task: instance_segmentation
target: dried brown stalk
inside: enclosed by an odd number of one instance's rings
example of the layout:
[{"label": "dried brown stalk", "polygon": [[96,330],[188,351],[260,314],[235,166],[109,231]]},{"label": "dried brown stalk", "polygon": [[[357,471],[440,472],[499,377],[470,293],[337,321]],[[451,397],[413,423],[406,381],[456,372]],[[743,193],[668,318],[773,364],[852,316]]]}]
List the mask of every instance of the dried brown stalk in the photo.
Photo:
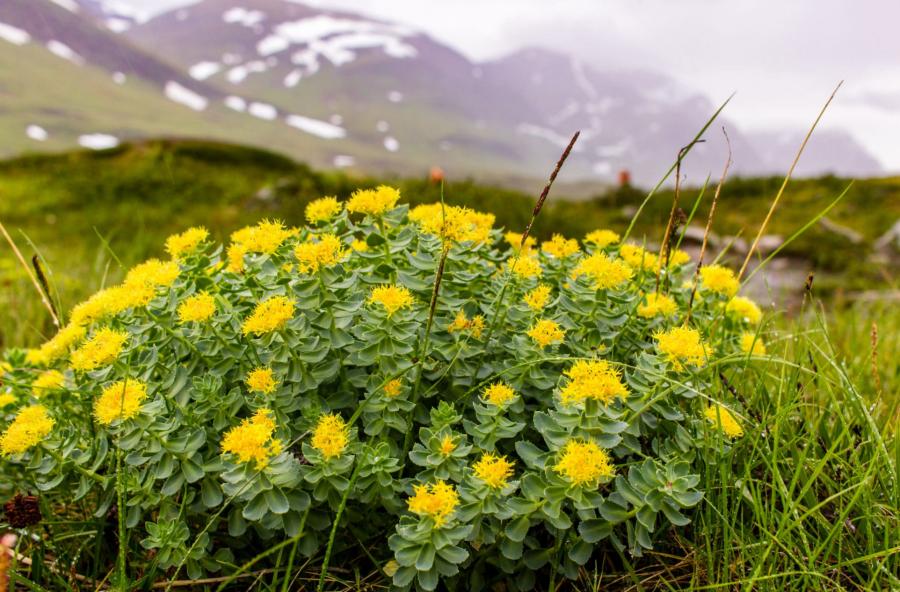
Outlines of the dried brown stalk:
[{"label": "dried brown stalk", "polygon": [[24,269],[28,275],[39,294],[42,302],[49,312],[56,327],[60,329],[60,321],[53,306],[47,298],[38,281],[13,240],[7,231],[4,225],[0,221],[0,230]]}]

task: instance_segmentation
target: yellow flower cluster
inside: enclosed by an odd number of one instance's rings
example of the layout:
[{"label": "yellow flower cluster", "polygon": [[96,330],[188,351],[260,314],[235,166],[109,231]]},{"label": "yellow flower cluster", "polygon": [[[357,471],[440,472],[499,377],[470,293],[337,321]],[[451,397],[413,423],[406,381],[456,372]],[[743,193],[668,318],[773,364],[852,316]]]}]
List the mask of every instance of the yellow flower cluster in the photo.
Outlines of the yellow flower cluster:
[{"label": "yellow flower cluster", "polygon": [[503,382],[495,382],[485,388],[482,393],[482,399],[486,402],[494,406],[499,407],[503,406],[512,401],[516,396],[515,391],[507,384]]},{"label": "yellow flower cluster", "polygon": [[739,283],[734,273],[731,269],[717,265],[704,266],[700,271],[701,281],[701,286],[705,290],[720,294],[730,298],[736,294],[740,287]]},{"label": "yellow flower cluster", "polygon": [[435,527],[439,528],[446,524],[449,518],[456,509],[459,503],[459,496],[454,487],[442,480],[430,485],[414,485],[414,495],[408,500],[408,507],[410,511],[418,515],[431,518]]},{"label": "yellow flower cluster", "polygon": [[706,345],[702,343],[699,332],[695,329],[678,326],[663,332],[657,332],[654,336],[657,341],[658,350],[665,355],[676,371],[682,371],[686,365],[699,367],[704,365],[710,352]]},{"label": "yellow flower cluster", "polygon": [[465,312],[461,310],[457,314],[452,323],[447,327],[450,333],[468,331],[474,337],[479,339],[485,326],[485,318],[481,315],[477,315],[471,319],[467,318]]},{"label": "yellow flower cluster", "polygon": [[453,436],[448,434],[443,436],[440,442],[439,449],[441,454],[446,457],[451,455],[456,449],[457,445]]},{"label": "yellow flower cluster", "polygon": [[403,384],[401,379],[397,378],[391,380],[384,386],[383,391],[386,396],[390,398],[397,397],[401,392]]},{"label": "yellow flower cluster", "polygon": [[266,394],[273,392],[277,386],[277,382],[271,369],[267,367],[261,367],[253,370],[246,376],[246,383],[249,389],[254,392],[258,392]]},{"label": "yellow flower cluster", "polygon": [[164,287],[171,286],[180,274],[180,270],[176,261],[168,261],[164,262],[157,259],[150,259],[132,268],[127,274],[122,287],[124,289],[133,289],[138,286],[145,285],[156,287]]},{"label": "yellow flower cluster", "polygon": [[565,331],[555,321],[547,319],[541,319],[534,324],[527,333],[541,348],[545,347],[552,344],[561,343],[565,335]]},{"label": "yellow flower cluster", "polygon": [[361,189],[354,192],[345,206],[349,213],[359,213],[373,216],[377,216],[381,215],[395,207],[400,197],[400,193],[397,189],[387,186],[382,185],[374,189]]},{"label": "yellow flower cluster", "polygon": [[627,396],[628,391],[621,379],[620,371],[604,360],[578,360],[563,373],[569,378],[568,383],[561,389],[560,394],[561,401],[567,405],[581,403],[588,399],[594,399],[606,404],[618,397],[623,398]]},{"label": "yellow flower cluster", "polygon": [[325,460],[340,456],[345,451],[349,444],[349,432],[347,424],[340,415],[334,414],[323,414],[319,419],[315,427],[311,441],[311,446],[322,454]]},{"label": "yellow flower cluster", "polygon": [[318,240],[308,240],[297,245],[294,250],[294,255],[298,262],[298,268],[301,273],[314,273],[323,268],[335,266],[347,253],[340,239],[334,234],[327,233],[317,236]]},{"label": "yellow flower cluster", "polygon": [[475,477],[493,489],[504,489],[509,483],[509,479],[513,473],[513,462],[509,461],[507,457],[503,455],[498,455],[491,453],[485,453],[473,466],[473,472]]},{"label": "yellow flower cluster", "polygon": [[69,349],[81,342],[86,334],[86,330],[83,326],[75,324],[70,324],[63,328],[52,338],[37,349],[29,350],[26,355],[26,362],[33,365],[48,365],[57,360],[62,358],[67,355]]},{"label": "yellow flower cluster", "polygon": [[230,238],[234,244],[240,246],[233,252],[229,249],[228,257],[232,265],[236,264],[237,255],[240,254],[242,260],[244,253],[262,253],[269,254],[273,253],[290,237],[296,234],[296,229],[287,229],[281,221],[263,220],[255,226],[248,226],[233,233]]},{"label": "yellow flower cluster", "polygon": [[658,259],[656,255],[640,246],[628,244],[623,244],[619,250],[619,256],[630,266],[635,269],[655,270],[658,262]]},{"label": "yellow flower cluster", "polygon": [[206,228],[202,227],[192,227],[182,233],[170,236],[166,241],[165,246],[166,250],[173,259],[180,259],[185,255],[195,250],[197,246],[208,238],[209,234]]},{"label": "yellow flower cluster", "polygon": [[398,311],[412,306],[414,302],[413,294],[404,286],[392,285],[382,285],[376,287],[372,290],[368,300],[369,304],[378,304],[382,306],[386,312],[389,318]]},{"label": "yellow flower cluster", "polygon": [[741,351],[753,355],[764,356],[767,352],[764,342],[760,337],[753,333],[749,332],[744,332],[740,338],[740,343]]},{"label": "yellow flower cluster", "polygon": [[48,413],[46,408],[41,405],[33,405],[21,409],[12,422],[0,437],[0,451],[3,455],[8,456],[22,453],[40,443],[51,431],[55,423]]},{"label": "yellow flower cluster", "polygon": [[284,447],[283,442],[273,437],[276,427],[272,411],[262,407],[250,418],[244,419],[240,425],[231,428],[224,435],[221,446],[223,453],[234,454],[241,463],[255,462],[255,467],[259,470],[264,469],[272,458],[281,453]]},{"label": "yellow flower cluster", "polygon": [[601,249],[611,244],[619,243],[620,239],[620,235],[613,231],[606,229],[600,229],[588,233],[585,237],[584,242],[591,244]]},{"label": "yellow flower cluster", "polygon": [[49,392],[62,389],[65,382],[65,376],[59,370],[48,370],[43,372],[36,378],[32,384],[33,392],[37,398]]},{"label": "yellow flower cluster", "polygon": [[626,264],[619,260],[611,258],[603,252],[596,252],[578,262],[572,273],[574,279],[585,275],[593,281],[594,290],[603,290],[616,288],[627,282],[633,275],[632,269]]},{"label": "yellow flower cluster", "polygon": [[94,415],[101,424],[108,425],[117,420],[127,420],[133,418],[140,412],[140,408],[147,396],[146,384],[136,379],[129,379],[115,382],[103,389],[101,396],[96,401],[94,407]]},{"label": "yellow flower cluster", "polygon": [[614,470],[609,457],[605,450],[601,449],[595,442],[574,439],[567,441],[559,453],[559,457],[554,469],[572,484],[579,486],[590,486],[595,487],[601,479],[607,479],[614,476]]},{"label": "yellow flower cluster", "polygon": [[521,256],[509,258],[506,264],[507,270],[520,278],[525,279],[540,277],[542,273],[542,269],[539,261],[534,257],[523,254]]},{"label": "yellow flower cluster", "polygon": [[675,301],[667,295],[658,293],[649,293],[644,295],[643,302],[637,307],[637,313],[640,317],[647,318],[651,318],[657,316],[662,316],[666,317],[674,315],[677,310],[677,305]]},{"label": "yellow flower cluster", "polygon": [[574,239],[567,239],[559,234],[554,234],[550,241],[544,241],[541,245],[541,250],[545,253],[554,257],[560,259],[574,255],[580,252],[578,241]]},{"label": "yellow flower cluster", "polygon": [[355,252],[369,252],[369,246],[364,240],[354,239],[349,247]]},{"label": "yellow flower cluster", "polygon": [[[518,252],[522,246],[522,242],[523,234],[511,231],[509,231],[504,234],[504,239],[510,246],[514,252]],[[523,251],[526,253],[531,251],[536,246],[536,238],[529,236],[526,240]]]},{"label": "yellow flower cluster", "polygon": [[540,311],[544,309],[549,301],[551,296],[551,287],[546,284],[539,284],[539,285],[525,294],[523,299],[526,305],[533,311]]},{"label": "yellow flower cluster", "polygon": [[726,311],[731,315],[741,320],[754,325],[759,323],[762,317],[762,312],[758,305],[749,298],[736,296],[730,300],[726,306]]},{"label": "yellow flower cluster", "polygon": [[409,219],[419,224],[423,232],[439,237],[446,241],[455,242],[471,242],[478,243],[488,241],[495,221],[495,215],[478,212],[465,207],[443,205],[439,203],[416,206],[409,212]]},{"label": "yellow flower cluster", "polygon": [[252,314],[243,322],[242,331],[244,335],[252,334],[257,336],[281,329],[293,317],[295,304],[292,300],[284,296],[275,296],[257,304]]},{"label": "yellow flower cluster", "polygon": [[128,338],[128,334],[122,331],[118,331],[104,326],[96,332],[92,337],[72,353],[71,358],[72,368],[78,371],[87,372],[110,364],[115,361],[121,352]]},{"label": "yellow flower cluster", "polygon": [[206,291],[202,291],[186,299],[179,304],[177,311],[180,323],[197,322],[202,322],[211,318],[216,313],[216,304],[213,296]]},{"label": "yellow flower cluster", "polygon": [[718,427],[726,436],[733,439],[743,436],[743,430],[740,424],[726,407],[717,404],[707,408],[704,413],[706,418],[714,425]]},{"label": "yellow flower cluster", "polygon": [[307,205],[305,209],[305,216],[307,221],[312,224],[316,224],[329,221],[337,215],[341,209],[341,204],[335,197],[329,196],[314,200]]}]

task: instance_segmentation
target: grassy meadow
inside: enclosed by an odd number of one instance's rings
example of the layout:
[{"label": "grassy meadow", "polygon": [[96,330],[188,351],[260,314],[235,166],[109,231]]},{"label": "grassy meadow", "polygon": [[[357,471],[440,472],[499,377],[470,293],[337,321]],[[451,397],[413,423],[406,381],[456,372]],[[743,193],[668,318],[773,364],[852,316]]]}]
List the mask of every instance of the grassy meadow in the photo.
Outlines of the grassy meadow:
[{"label": "grassy meadow", "polygon": [[[858,181],[826,216],[861,235],[859,242],[815,224],[782,251],[817,275],[810,291],[798,286],[799,299],[789,311],[768,309],[758,329],[769,351],[761,359],[746,358],[710,373],[702,395],[740,405],[744,435],[723,448],[724,453],[695,458],[704,486],[704,499],[688,513],[692,523],[681,527],[667,525],[653,532],[653,550],[638,558],[610,543],[593,554],[571,581],[559,581],[555,570],[537,569],[535,588],[599,592],[613,590],[900,590],[900,364],[900,308],[886,294],[896,288],[897,261],[869,258],[873,243],[900,218],[900,178]],[[149,257],[165,257],[164,238],[196,224],[208,228],[213,242],[226,242],[233,230],[269,217],[300,226],[308,202],[329,194],[345,200],[355,189],[386,182],[400,189],[403,202],[413,206],[441,200],[441,186],[425,179],[362,179],[314,170],[273,153],[214,143],[153,141],[104,151],[28,156],[0,162],[0,218],[26,258],[39,255],[56,307],[66,316],[73,306],[100,288],[120,282],[127,269]],[[22,538],[14,568],[20,590],[104,590],[116,568],[112,539],[117,524],[92,515],[83,502],[69,506],[56,492],[44,498],[44,514],[59,514]],[[231,569],[207,582],[191,581],[182,569],[133,574],[133,590],[163,589],[280,591],[314,589],[325,553],[297,560],[290,546],[249,551]],[[598,227],[623,232],[646,193],[634,187],[611,189],[590,198],[568,199],[561,184],[538,217],[533,232],[540,242],[557,233],[579,239]],[[53,335],[54,328],[29,279],[4,242],[0,250],[0,343],[3,349],[38,345]],[[357,537],[349,527],[335,548],[325,584],[327,590],[388,590],[390,553],[381,538]],[[733,179],[724,185],[713,226],[716,234],[752,240],[782,179]],[[519,232],[528,224],[536,195],[452,179],[442,187],[446,202],[496,214],[496,226]],[[766,233],[788,237],[813,219],[850,184],[848,179],[826,178],[793,181]],[[632,240],[659,243],[675,194],[669,187],[652,198],[633,229]],[[704,225],[715,188],[690,187],[681,191],[680,204],[695,225]],[[852,294],[883,289],[886,297],[855,301]],[[14,484],[0,477],[0,498],[13,494]],[[510,590],[499,576],[485,589]],[[467,581],[456,581],[456,590],[469,590]],[[726,254],[721,261],[741,264]]]}]

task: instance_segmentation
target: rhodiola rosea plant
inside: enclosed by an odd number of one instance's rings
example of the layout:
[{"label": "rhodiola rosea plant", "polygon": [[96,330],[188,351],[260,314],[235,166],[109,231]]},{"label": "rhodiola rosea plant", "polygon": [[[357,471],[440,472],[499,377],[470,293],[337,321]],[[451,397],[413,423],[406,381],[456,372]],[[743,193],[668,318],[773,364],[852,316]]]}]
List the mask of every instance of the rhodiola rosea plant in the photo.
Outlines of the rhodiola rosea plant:
[{"label": "rhodiola rosea plant", "polygon": [[129,270],[122,284],[104,289],[72,310],[62,331],[36,350],[7,350],[3,370],[2,477],[20,491],[53,492],[54,499],[117,518],[120,545],[114,580],[174,578],[183,567],[192,579],[216,572],[229,573],[267,548],[286,548],[291,556],[320,557],[325,572],[332,555],[361,541],[376,542],[377,560],[398,588],[479,590],[500,578],[512,589],[533,589],[537,571],[571,577],[597,553],[612,549],[638,557],[670,526],[685,527],[704,494],[700,476],[743,432],[740,402],[712,398],[720,370],[766,354],[759,332],[761,312],[752,301],[737,295],[739,284],[731,270],[711,264],[699,270],[680,249],[657,254],[601,229],[580,241],[557,236],[543,243],[495,227],[492,215],[440,204],[407,208],[392,187],[356,191],[345,203],[326,197],[309,204],[303,228],[270,221],[236,231],[225,246],[212,244],[203,228],[192,228],[166,241],[167,260],[152,259]]}]

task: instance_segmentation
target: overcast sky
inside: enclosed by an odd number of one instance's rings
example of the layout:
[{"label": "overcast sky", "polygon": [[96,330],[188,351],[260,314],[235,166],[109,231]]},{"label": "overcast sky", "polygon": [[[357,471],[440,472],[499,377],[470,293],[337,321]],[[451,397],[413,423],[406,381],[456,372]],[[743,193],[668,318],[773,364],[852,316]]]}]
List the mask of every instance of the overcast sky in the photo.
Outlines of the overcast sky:
[{"label": "overcast sky", "polygon": [[[578,55],[599,69],[646,68],[661,71],[719,103],[735,90],[737,95],[725,114],[745,129],[807,128],[838,81],[846,80],[822,127],[841,127],[853,133],[887,168],[900,170],[900,1],[802,0],[315,0],[306,3],[350,10],[415,26],[474,59],[489,59],[527,45],[543,45]],[[188,0],[120,0],[151,12],[192,2]]]}]

